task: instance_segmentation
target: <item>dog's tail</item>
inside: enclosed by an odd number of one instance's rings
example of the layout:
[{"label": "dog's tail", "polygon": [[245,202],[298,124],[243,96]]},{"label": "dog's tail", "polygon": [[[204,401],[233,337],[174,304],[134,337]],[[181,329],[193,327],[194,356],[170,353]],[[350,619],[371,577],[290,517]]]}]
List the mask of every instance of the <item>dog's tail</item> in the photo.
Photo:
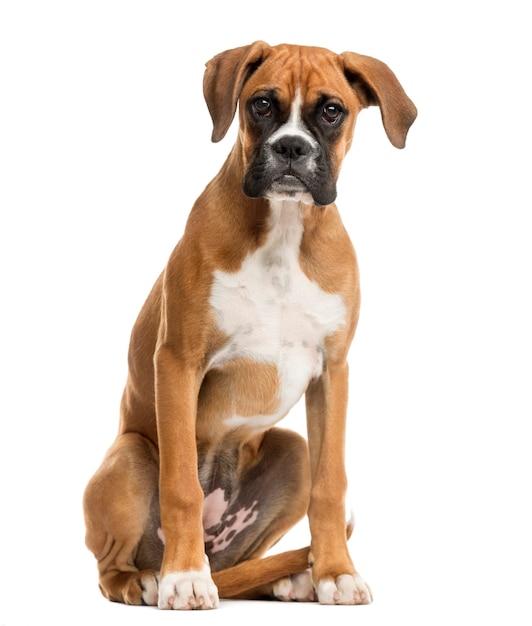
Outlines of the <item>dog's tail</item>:
[{"label": "dog's tail", "polygon": [[309,567],[309,561],[310,547],[300,548],[263,558],[247,560],[235,566],[212,574],[214,582],[218,588],[220,598],[234,598],[250,590],[269,584],[287,576],[304,571]]}]

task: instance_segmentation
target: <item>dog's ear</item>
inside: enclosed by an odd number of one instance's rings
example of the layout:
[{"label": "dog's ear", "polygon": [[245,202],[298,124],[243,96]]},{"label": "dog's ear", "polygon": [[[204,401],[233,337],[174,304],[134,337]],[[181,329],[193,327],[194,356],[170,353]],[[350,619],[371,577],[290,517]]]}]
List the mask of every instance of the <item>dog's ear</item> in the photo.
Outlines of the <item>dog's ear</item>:
[{"label": "dog's ear", "polygon": [[212,142],[219,142],[227,132],[235,114],[238,101],[243,85],[262,60],[265,52],[270,46],[262,41],[257,41],[249,45],[228,50],[217,55],[207,62],[203,85],[204,96],[213,122]]},{"label": "dog's ear", "polygon": [[413,103],[406,94],[395,75],[386,64],[374,58],[351,52],[345,52],[339,55],[343,64],[346,78],[359,93],[366,106],[379,105],[384,127],[390,141],[396,148],[404,148],[408,131],[417,116],[417,109]]}]

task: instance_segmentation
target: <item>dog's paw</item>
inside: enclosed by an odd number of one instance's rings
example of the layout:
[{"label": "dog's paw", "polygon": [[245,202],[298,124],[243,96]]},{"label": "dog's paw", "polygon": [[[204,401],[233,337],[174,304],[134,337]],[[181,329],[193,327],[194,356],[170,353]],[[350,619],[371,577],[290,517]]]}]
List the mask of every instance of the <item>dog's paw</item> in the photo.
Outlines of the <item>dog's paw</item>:
[{"label": "dog's paw", "polygon": [[158,602],[158,573],[150,571],[142,572],[140,579],[140,585],[142,592],[141,599],[142,597],[142,603],[149,606],[157,606]]},{"label": "dog's paw", "polygon": [[196,609],[210,609],[217,608],[219,604],[218,591],[211,577],[209,569],[207,566],[202,570],[170,573],[165,575],[159,583],[159,591],[158,608],[163,609],[191,610]]},{"label": "dog's paw", "polygon": [[337,604],[341,605],[370,604],[372,601],[372,594],[370,589],[359,574],[355,573],[354,575],[341,575],[335,581],[331,579],[324,579],[318,582],[317,591],[318,599],[321,604]]},{"label": "dog's paw", "polygon": [[273,584],[273,594],[276,599],[283,601],[292,601],[311,602],[317,600],[309,570],[280,579]]}]

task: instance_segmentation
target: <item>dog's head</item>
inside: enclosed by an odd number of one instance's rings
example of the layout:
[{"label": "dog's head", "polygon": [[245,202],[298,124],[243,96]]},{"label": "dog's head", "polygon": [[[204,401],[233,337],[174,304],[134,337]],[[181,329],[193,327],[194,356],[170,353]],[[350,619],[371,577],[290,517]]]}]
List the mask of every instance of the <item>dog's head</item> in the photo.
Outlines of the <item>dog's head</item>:
[{"label": "dog's head", "polygon": [[343,159],[351,144],[357,115],[363,108],[373,105],[380,106],[384,128],[392,144],[398,148],[404,147],[408,130],[418,113],[391,70],[381,61],[351,52],[336,54],[323,48],[286,45],[272,47],[261,41],[249,45],[223,52],[208,62],[204,79],[204,94],[214,125],[212,139],[215,143],[224,137],[231,124],[238,104],[240,121],[239,138],[244,166],[243,191],[248,197],[278,199],[291,198],[315,205],[326,205],[335,201],[337,180]]}]

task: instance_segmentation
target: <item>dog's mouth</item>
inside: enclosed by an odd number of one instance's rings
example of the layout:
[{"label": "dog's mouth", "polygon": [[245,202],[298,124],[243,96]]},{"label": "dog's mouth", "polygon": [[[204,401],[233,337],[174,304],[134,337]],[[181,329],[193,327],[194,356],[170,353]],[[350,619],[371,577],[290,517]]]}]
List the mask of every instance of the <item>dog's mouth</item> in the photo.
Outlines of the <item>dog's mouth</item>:
[{"label": "dog's mouth", "polygon": [[284,174],[272,181],[271,191],[285,193],[289,195],[298,193],[308,191],[307,186],[296,176],[292,174]]},{"label": "dog's mouth", "polygon": [[278,201],[293,201],[311,205],[324,206],[335,201],[336,194],[336,187],[333,180],[323,175],[310,174],[306,176],[298,172],[294,172],[293,168],[273,172],[268,170],[264,163],[259,161],[256,165],[250,168],[244,177],[242,184],[244,193],[251,198],[257,198],[261,197]]},{"label": "dog's mouth", "polygon": [[284,174],[273,180],[267,197],[278,200],[283,200],[288,199],[300,201],[310,204],[314,202],[313,198],[306,184],[299,178],[292,174]]}]

